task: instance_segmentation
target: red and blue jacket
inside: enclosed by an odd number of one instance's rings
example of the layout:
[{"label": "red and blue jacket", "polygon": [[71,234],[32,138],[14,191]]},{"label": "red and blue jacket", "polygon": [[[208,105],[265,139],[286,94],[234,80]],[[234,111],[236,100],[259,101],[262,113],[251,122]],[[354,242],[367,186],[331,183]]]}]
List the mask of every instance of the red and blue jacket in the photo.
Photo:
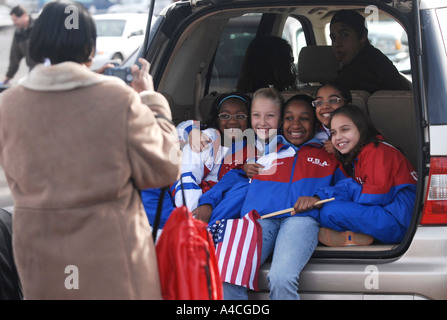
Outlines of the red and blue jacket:
[{"label": "red and blue jacket", "polygon": [[[334,186],[321,188],[316,194],[321,198],[328,198],[335,197],[337,201],[321,208],[319,219],[321,226],[326,226],[326,221],[335,219],[326,217],[336,216],[336,223],[341,227],[354,224],[351,231],[360,232],[372,235],[381,242],[397,242],[406,231],[410,223],[415,199],[417,183],[417,173],[411,164],[400,151],[387,143],[381,142],[376,146],[371,143],[362,148],[353,164],[355,177],[341,181]],[[355,219],[351,212],[353,208],[350,203],[365,205],[358,214],[359,219]],[[367,210],[374,211],[368,220],[369,214]],[[393,234],[400,234],[394,237]]]},{"label": "red and blue jacket", "polygon": [[[300,196],[313,196],[319,187],[332,185],[337,181],[346,177],[339,168],[339,163],[335,156],[326,152],[321,142],[315,138],[298,147],[292,145],[278,134],[275,144],[270,143],[269,148],[275,148],[276,153],[271,151],[256,161],[264,166],[263,172],[249,180],[244,174],[242,170],[232,170],[208,192],[200,198],[199,204],[209,204],[213,206],[213,211],[209,225],[218,220],[239,218],[254,209],[261,215],[292,207]],[[290,216],[290,214],[285,214],[276,217]]]},{"label": "red and blue jacket", "polygon": [[[333,185],[338,181],[346,178],[345,174],[340,170],[339,163],[334,154],[329,154],[324,148],[322,144],[317,138],[313,138],[299,147],[292,145],[285,140],[278,144],[278,152],[269,154],[261,158],[258,162],[265,166],[262,174],[257,175],[252,178],[245,200],[242,206],[241,214],[243,215],[254,209],[262,216],[269,213],[293,207],[298,198],[302,196],[313,196],[319,188]],[[290,216],[289,213],[275,216],[275,218]]]},{"label": "red and blue jacket", "polygon": [[242,168],[247,158],[252,157],[254,153],[255,147],[247,144],[246,140],[233,142],[230,146],[222,146],[220,140],[220,135],[216,135],[219,137],[209,144],[209,147],[199,153],[192,151],[188,143],[183,148],[182,168],[181,171],[182,185],[179,180],[171,187],[171,191],[176,207],[183,205],[183,197],[181,194],[181,188],[183,187],[187,203],[185,204],[191,212],[197,207],[199,198],[206,192],[210,190],[224,175],[232,169]]},{"label": "red and blue jacket", "polygon": [[[210,190],[226,173],[233,169],[241,168],[247,159],[253,157],[255,153],[255,147],[250,145],[245,141],[236,141],[227,146],[221,145],[221,140],[220,133],[215,129],[210,128],[203,131],[212,141],[207,148],[200,152],[193,152],[188,142],[188,133],[194,126],[194,121],[186,121],[178,126],[177,131],[179,139],[183,141],[182,156],[181,179],[169,186],[169,190],[164,196],[161,218],[160,228],[162,228],[168,217],[175,207],[179,207],[183,205],[183,200],[182,187],[184,192],[186,201],[186,205],[191,212],[197,207],[199,198],[206,192]],[[141,191],[142,201],[151,224],[153,223],[161,191],[160,187],[155,189],[146,189]]]}]

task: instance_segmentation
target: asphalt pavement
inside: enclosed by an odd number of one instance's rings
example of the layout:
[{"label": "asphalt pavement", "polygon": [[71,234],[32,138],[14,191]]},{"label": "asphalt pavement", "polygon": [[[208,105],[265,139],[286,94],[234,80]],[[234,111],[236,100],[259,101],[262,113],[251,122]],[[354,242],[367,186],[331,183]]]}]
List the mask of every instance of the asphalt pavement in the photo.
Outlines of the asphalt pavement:
[{"label": "asphalt pavement", "polygon": [[[0,82],[3,82],[8,67],[9,59],[9,53],[13,36],[14,31],[14,27],[0,28]],[[11,209],[14,203],[8,186],[6,180],[4,173],[0,166],[0,207],[3,208]],[[26,75],[28,71],[28,67],[23,59],[19,69],[15,77],[11,80],[10,84],[13,85],[17,84],[18,80]]]}]

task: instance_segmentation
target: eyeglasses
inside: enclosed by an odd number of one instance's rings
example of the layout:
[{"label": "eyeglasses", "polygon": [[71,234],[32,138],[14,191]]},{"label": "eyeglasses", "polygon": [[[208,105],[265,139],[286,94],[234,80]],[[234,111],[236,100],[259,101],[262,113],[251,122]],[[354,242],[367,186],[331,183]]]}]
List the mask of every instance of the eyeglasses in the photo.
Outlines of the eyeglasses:
[{"label": "eyeglasses", "polygon": [[312,106],[314,107],[318,107],[323,105],[326,103],[330,105],[337,104],[341,101],[346,101],[346,99],[338,98],[340,97],[334,97],[327,100],[316,100],[312,101]]},{"label": "eyeglasses", "polygon": [[228,121],[232,118],[235,117],[233,118],[237,121],[244,121],[246,120],[248,116],[244,114],[240,114],[232,115],[226,113],[222,113],[218,115],[219,119],[222,120]]}]

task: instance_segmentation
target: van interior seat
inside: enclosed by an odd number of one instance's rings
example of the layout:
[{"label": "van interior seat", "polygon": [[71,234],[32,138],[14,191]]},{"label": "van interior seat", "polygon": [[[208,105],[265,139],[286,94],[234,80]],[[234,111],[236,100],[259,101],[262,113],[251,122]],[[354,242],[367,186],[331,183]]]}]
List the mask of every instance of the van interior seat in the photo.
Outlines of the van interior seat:
[{"label": "van interior seat", "polygon": [[[281,92],[285,100],[296,94],[307,94],[314,97],[317,90],[321,84],[333,81],[337,77],[337,72],[340,66],[336,59],[331,46],[306,46],[301,49],[298,59],[298,84],[297,89],[291,90],[286,90]],[[367,106],[367,102],[370,95],[367,91],[359,90],[351,90],[353,100],[353,104],[358,106],[363,109],[367,114],[368,111]],[[214,100],[220,93],[212,92],[202,98],[199,102],[199,110],[206,120]],[[245,93],[252,97],[253,93]]]},{"label": "van interior seat", "polygon": [[[298,61],[298,89],[296,93],[303,93],[308,94],[314,97],[317,89],[322,84],[334,81],[341,64],[336,59],[333,50],[331,46],[320,45],[322,46],[307,46],[302,48],[299,54]],[[353,101],[352,103],[360,107],[367,113],[367,101],[370,95],[367,91],[361,90],[351,90],[351,93]],[[289,93],[283,92],[284,97],[289,96]]]},{"label": "van interior seat", "polygon": [[338,70],[340,66],[336,59],[331,46],[306,46],[301,49],[298,58],[298,72],[299,90],[303,86],[310,86],[314,83],[320,84],[332,81],[336,78]]},{"label": "van interior seat", "polygon": [[413,104],[413,96],[412,91],[381,90],[374,93],[370,96],[367,103],[369,116],[377,128],[382,132],[389,143],[401,150],[414,167],[417,168],[417,130],[416,119]]}]

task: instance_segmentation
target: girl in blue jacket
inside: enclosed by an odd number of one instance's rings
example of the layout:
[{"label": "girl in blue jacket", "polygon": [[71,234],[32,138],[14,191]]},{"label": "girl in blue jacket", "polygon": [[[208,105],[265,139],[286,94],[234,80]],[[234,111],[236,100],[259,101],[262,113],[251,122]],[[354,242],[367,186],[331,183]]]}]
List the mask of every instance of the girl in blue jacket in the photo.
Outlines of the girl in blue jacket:
[{"label": "girl in blue jacket", "polygon": [[[318,139],[313,138],[316,126],[315,109],[311,106],[312,99],[304,95],[296,95],[287,102],[283,111],[283,136],[278,136],[277,152],[268,154],[257,161],[264,166],[262,173],[255,176],[251,179],[241,211],[242,216],[252,210],[256,210],[261,216],[273,212],[293,207],[298,199],[303,196],[311,197],[320,187],[333,185],[335,181],[344,177],[339,169],[339,163],[334,154],[329,154]],[[299,299],[298,288],[299,275],[311,256],[318,242],[319,224],[312,216],[283,214],[278,216],[258,220],[262,228],[262,245],[261,264],[273,254],[270,271],[268,277],[271,299]],[[247,299],[247,292],[245,287],[224,283],[224,299]],[[315,209],[310,211],[319,212]]]},{"label": "girl in blue jacket", "polygon": [[[335,197],[336,200],[326,204],[319,210],[319,214],[313,216],[319,221],[322,226],[319,237],[320,242],[330,246],[357,245],[367,245],[372,243],[374,239],[382,243],[397,243],[402,240],[410,223],[415,199],[417,180],[416,172],[410,163],[400,151],[384,141],[380,134],[371,121],[359,108],[352,106],[337,109],[333,114],[330,124],[332,140],[346,175],[351,178],[339,182],[335,186],[321,188],[316,193],[317,197],[311,198],[306,205],[311,207],[313,202],[325,198]],[[295,206],[295,212],[302,212],[307,209],[302,204]]]},{"label": "girl in blue jacket", "polygon": [[[246,159],[254,154],[255,147],[238,138],[238,134],[242,133],[248,128],[250,123],[249,119],[251,103],[251,99],[242,93],[232,92],[220,95],[214,102],[207,122],[204,126],[203,130],[211,141],[209,147],[204,150],[196,150],[187,142],[189,133],[194,129],[200,129],[194,121],[185,121],[177,126],[177,132],[180,140],[184,142],[182,161],[182,179],[169,186],[169,190],[163,194],[163,204],[159,230],[162,228],[174,209],[183,205],[182,188],[184,192],[187,206],[190,211],[194,210],[201,195],[217,183],[226,173],[235,168],[242,168]],[[146,189],[141,191],[142,201],[151,225],[153,225],[162,189]]]}]

